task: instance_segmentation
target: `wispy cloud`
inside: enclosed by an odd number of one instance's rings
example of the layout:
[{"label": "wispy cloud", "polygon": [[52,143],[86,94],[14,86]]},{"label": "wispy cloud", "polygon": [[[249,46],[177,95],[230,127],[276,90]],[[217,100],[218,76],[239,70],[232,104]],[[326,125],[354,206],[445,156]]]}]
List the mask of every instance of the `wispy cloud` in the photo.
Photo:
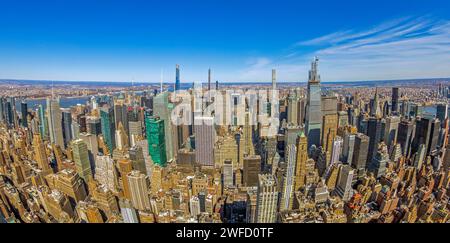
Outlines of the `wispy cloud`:
[{"label": "wispy cloud", "polygon": [[408,17],[389,21],[367,29],[359,30],[342,30],[309,40],[300,41],[294,44],[289,53],[265,65],[249,66],[246,72],[256,77],[259,71],[263,71],[270,66],[280,68],[280,75],[287,81],[296,81],[305,80],[309,61],[314,56],[318,56],[323,60],[321,64],[322,76],[325,80],[364,80],[439,77],[450,77],[450,20],[436,20],[427,16],[418,18]]}]

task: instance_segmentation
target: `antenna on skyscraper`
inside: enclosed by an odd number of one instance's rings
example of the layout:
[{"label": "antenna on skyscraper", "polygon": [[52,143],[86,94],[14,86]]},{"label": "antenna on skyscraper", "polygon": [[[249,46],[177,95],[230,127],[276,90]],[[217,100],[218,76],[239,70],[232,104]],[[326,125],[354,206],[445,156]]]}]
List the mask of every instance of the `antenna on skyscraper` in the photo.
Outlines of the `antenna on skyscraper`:
[{"label": "antenna on skyscraper", "polygon": [[53,100],[54,98],[54,82],[52,79],[52,87],[51,96]]}]

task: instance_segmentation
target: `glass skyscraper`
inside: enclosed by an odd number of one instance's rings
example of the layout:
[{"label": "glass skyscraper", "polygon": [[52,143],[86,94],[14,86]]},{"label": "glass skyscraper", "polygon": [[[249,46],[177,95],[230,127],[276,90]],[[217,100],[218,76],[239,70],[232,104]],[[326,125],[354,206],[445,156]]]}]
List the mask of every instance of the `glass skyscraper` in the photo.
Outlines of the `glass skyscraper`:
[{"label": "glass skyscraper", "polygon": [[315,58],[311,65],[311,69],[309,72],[307,103],[306,128],[308,140],[308,148],[312,145],[320,146],[321,131],[322,125],[321,102],[321,94],[320,77],[318,73],[318,58]]},{"label": "glass skyscraper", "polygon": [[164,120],[162,120],[158,117],[153,117],[148,113],[146,113],[145,124],[146,122],[146,132],[148,143],[149,153],[154,163],[160,166],[165,166],[167,162],[165,143],[165,137]]},{"label": "glass skyscraper", "polygon": [[110,153],[112,154],[113,151],[115,147],[115,130],[114,117],[114,113],[112,108],[108,107],[109,108],[102,108],[100,112],[101,120],[101,124],[103,137],[108,147]]}]

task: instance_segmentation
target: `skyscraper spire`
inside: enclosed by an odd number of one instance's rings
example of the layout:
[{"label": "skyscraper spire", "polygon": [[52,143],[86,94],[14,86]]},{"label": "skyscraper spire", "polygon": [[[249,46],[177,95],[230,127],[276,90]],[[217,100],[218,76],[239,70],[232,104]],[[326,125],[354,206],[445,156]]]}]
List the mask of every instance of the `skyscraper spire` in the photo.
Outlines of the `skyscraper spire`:
[{"label": "skyscraper spire", "polygon": [[309,81],[307,82],[314,83],[319,83],[320,81],[320,75],[318,73],[318,66],[319,58],[317,57],[315,57],[313,62],[311,64],[311,70],[309,72]]},{"label": "skyscraper spire", "polygon": [[372,116],[379,117],[381,116],[381,112],[379,104],[378,93],[378,89],[376,86],[375,94],[373,102],[372,113],[371,111],[372,115]]}]

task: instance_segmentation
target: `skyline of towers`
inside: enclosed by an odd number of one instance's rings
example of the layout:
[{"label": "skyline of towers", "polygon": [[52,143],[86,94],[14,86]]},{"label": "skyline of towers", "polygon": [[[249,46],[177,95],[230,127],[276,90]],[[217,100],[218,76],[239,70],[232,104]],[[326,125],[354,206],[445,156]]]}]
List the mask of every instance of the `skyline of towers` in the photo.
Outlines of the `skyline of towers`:
[{"label": "skyline of towers", "polygon": [[[408,87],[398,102],[398,112],[392,111],[390,88],[348,88],[344,85],[324,87],[320,95],[321,134],[319,146],[308,146],[307,130],[300,117],[308,98],[304,96],[305,88],[280,83],[280,104],[278,108],[280,127],[273,136],[262,136],[262,126],[250,124],[252,109],[245,109],[242,114],[234,113],[235,120],[240,119],[244,124],[211,125],[214,116],[197,116],[193,124],[178,126],[171,123],[171,113],[178,104],[170,99],[173,92],[136,91],[114,92],[89,98],[86,103],[60,108],[65,149],[40,136],[50,113],[41,117],[40,112],[45,108],[30,102],[27,127],[23,126],[23,117],[4,104],[15,100],[2,98],[0,111],[11,111],[12,115],[1,114],[0,144],[3,149],[0,154],[0,209],[5,206],[33,214],[35,207],[46,211],[47,191],[57,190],[63,196],[54,196],[61,202],[69,201],[68,208],[74,210],[73,217],[52,219],[57,210],[38,220],[62,221],[66,220],[95,222],[236,222],[361,222],[372,216],[371,221],[404,220],[401,213],[417,203],[429,204],[430,214],[411,221],[431,221],[431,215],[441,215],[439,205],[448,198],[444,189],[448,187],[448,105],[431,89],[424,88],[413,94]],[[376,99],[361,94],[376,92],[383,111],[371,116]],[[246,103],[248,98],[233,89],[233,101]],[[115,142],[114,148],[110,152],[107,132],[112,135]],[[44,206],[34,192],[43,192]],[[34,200],[16,202],[10,198],[21,200],[24,196]],[[425,103],[415,100],[420,95],[426,96]],[[25,222],[29,217],[11,214]],[[22,107],[23,99],[19,99],[15,107]],[[21,186],[26,184],[28,191],[24,194]],[[166,146],[171,139],[173,143],[169,150]],[[260,90],[267,92],[268,83]],[[312,214],[303,213],[306,207]],[[230,86],[224,85],[221,92]]]}]

